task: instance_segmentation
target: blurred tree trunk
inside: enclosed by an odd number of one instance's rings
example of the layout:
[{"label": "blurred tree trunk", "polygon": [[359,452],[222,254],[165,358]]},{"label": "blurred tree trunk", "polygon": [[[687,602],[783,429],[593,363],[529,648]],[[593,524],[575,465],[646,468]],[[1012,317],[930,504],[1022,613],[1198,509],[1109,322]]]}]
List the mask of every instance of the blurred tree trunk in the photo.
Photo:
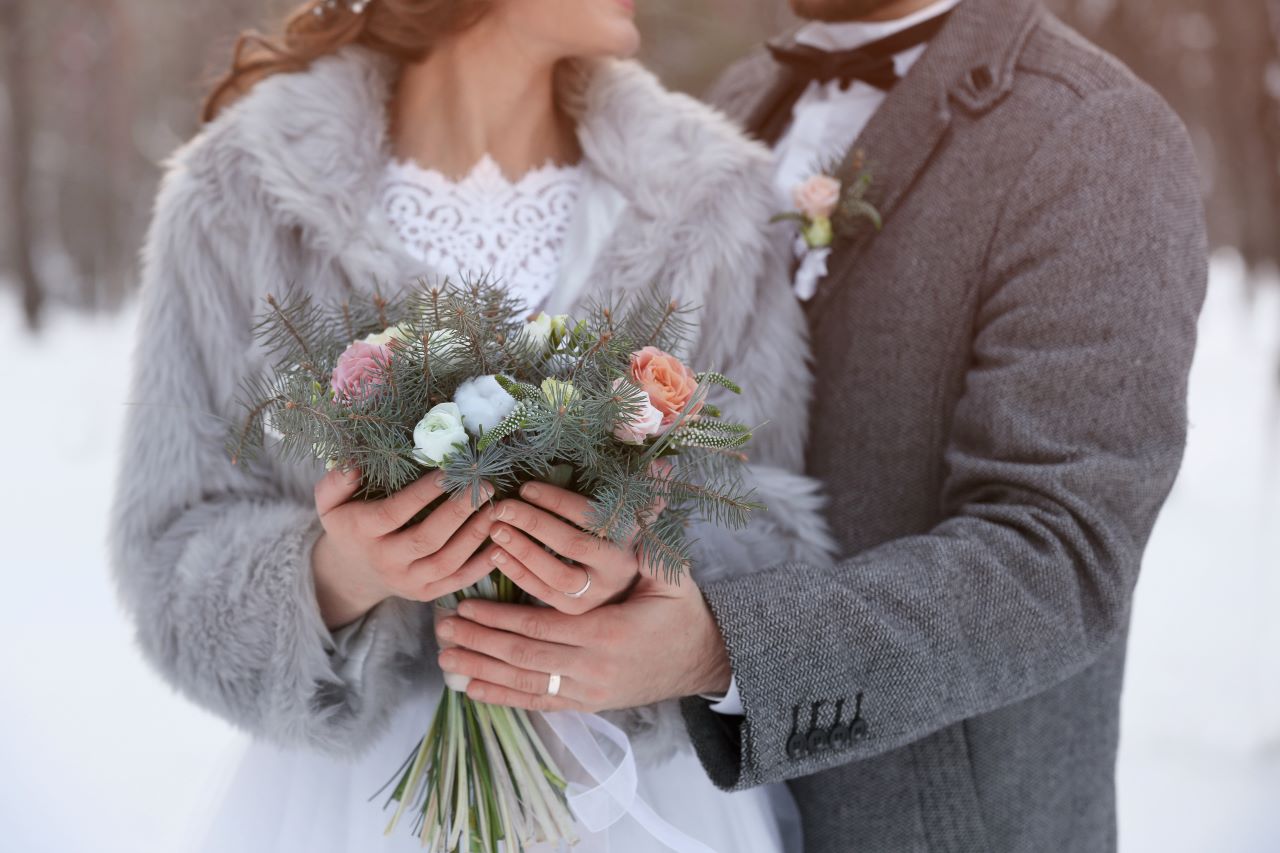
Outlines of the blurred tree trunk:
[{"label": "blurred tree trunk", "polygon": [[22,291],[23,310],[28,326],[34,331],[39,325],[43,296],[31,253],[35,232],[30,187],[34,130],[32,71],[30,61],[26,10],[24,0],[0,0],[0,49],[2,53],[9,107],[7,156],[5,164],[8,195],[3,204],[9,209],[7,242],[12,251],[14,271]]},{"label": "blurred tree trunk", "polygon": [[129,289],[134,257],[131,176],[134,152],[130,129],[133,118],[129,105],[133,81],[129,69],[132,47],[126,17],[115,0],[63,0],[51,26],[55,78],[60,83],[50,96],[46,125],[57,129],[62,150],[53,196],[56,200],[55,234],[72,265],[74,280],[64,295],[88,310],[115,306]]},{"label": "blurred tree trunk", "polygon": [[1161,91],[1188,124],[1197,148],[1205,180],[1212,244],[1237,247],[1250,265],[1280,262],[1280,0],[1049,0],[1049,5],[1085,35],[1126,62],[1135,72]]}]

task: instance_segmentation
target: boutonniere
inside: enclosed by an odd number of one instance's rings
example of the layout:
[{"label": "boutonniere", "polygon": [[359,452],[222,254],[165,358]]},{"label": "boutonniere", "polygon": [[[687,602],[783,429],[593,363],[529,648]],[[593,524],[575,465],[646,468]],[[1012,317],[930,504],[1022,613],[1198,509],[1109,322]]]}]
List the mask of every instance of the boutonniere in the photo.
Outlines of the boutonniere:
[{"label": "boutonniere", "polygon": [[865,196],[871,184],[871,174],[863,168],[860,154],[852,169],[858,176],[847,189],[834,175],[835,167],[817,171],[794,188],[792,194],[795,210],[775,215],[771,221],[795,221],[800,226],[793,248],[798,263],[794,285],[797,296],[804,301],[813,297],[820,281],[827,273],[827,263],[838,237],[850,236],[859,221],[868,219],[878,230],[882,224],[881,216],[873,205],[866,201]]}]

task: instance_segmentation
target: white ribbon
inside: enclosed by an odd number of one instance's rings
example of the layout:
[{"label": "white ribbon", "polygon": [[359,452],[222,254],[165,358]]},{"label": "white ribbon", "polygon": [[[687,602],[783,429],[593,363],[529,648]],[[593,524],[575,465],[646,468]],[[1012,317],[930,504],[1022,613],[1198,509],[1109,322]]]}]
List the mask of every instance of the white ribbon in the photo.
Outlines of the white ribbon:
[{"label": "white ribbon", "polygon": [[[571,711],[542,713],[542,717],[595,784],[591,787],[571,780],[567,792],[568,803],[576,818],[584,827],[594,833],[602,832],[628,815],[659,842],[678,853],[716,853],[711,848],[681,831],[660,817],[638,794],[638,775],[634,753],[625,733],[599,716]],[[601,747],[601,739],[621,754],[612,760]]]},{"label": "white ribbon", "polygon": [[827,262],[832,253],[831,247],[819,248],[809,248],[802,237],[798,237],[796,244],[796,253],[800,263],[796,271],[794,282],[794,291],[799,300],[808,301],[815,295],[819,285],[828,272]]}]

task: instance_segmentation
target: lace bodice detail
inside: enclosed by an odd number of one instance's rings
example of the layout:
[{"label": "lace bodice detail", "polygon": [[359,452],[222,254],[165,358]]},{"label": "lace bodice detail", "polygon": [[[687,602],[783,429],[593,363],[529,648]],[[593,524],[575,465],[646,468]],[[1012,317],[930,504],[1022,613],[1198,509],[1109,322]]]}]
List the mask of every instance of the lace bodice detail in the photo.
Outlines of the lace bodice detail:
[{"label": "lace bodice detail", "polygon": [[387,168],[380,192],[383,211],[409,253],[442,274],[456,279],[487,274],[524,302],[530,312],[539,308],[555,288],[570,221],[580,195],[582,180],[581,167],[549,165],[530,171],[514,182],[506,178],[493,158],[486,155],[459,182],[410,161],[392,160]]}]

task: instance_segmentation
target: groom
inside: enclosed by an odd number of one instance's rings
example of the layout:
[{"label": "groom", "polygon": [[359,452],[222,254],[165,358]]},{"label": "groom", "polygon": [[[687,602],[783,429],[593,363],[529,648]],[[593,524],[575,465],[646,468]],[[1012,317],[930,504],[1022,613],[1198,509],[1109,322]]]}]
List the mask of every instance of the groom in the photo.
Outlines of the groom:
[{"label": "groom", "polygon": [[[1160,97],[1029,0],[792,0],[797,14],[812,20],[791,37],[729,70],[716,90],[716,103],[776,149],[780,198],[834,153],[847,187],[864,159],[874,178],[868,198],[884,217],[883,227],[839,230],[817,291],[807,302],[817,372],[808,473],[825,481],[843,559],[829,569],[791,564],[666,598],[645,593],[577,619],[578,633],[602,680],[601,707],[620,707],[682,695],[689,731],[711,778],[730,790],[788,779],[803,816],[807,849],[816,853],[930,851],[1106,851],[1116,847],[1114,771],[1129,615],[1142,552],[1180,464],[1186,433],[1186,383],[1206,279],[1206,250],[1195,162],[1184,129]],[[475,630],[505,632],[513,656],[526,658],[520,643],[577,643],[550,615],[511,617],[485,607]],[[694,694],[724,691],[735,694],[714,707]]]}]

